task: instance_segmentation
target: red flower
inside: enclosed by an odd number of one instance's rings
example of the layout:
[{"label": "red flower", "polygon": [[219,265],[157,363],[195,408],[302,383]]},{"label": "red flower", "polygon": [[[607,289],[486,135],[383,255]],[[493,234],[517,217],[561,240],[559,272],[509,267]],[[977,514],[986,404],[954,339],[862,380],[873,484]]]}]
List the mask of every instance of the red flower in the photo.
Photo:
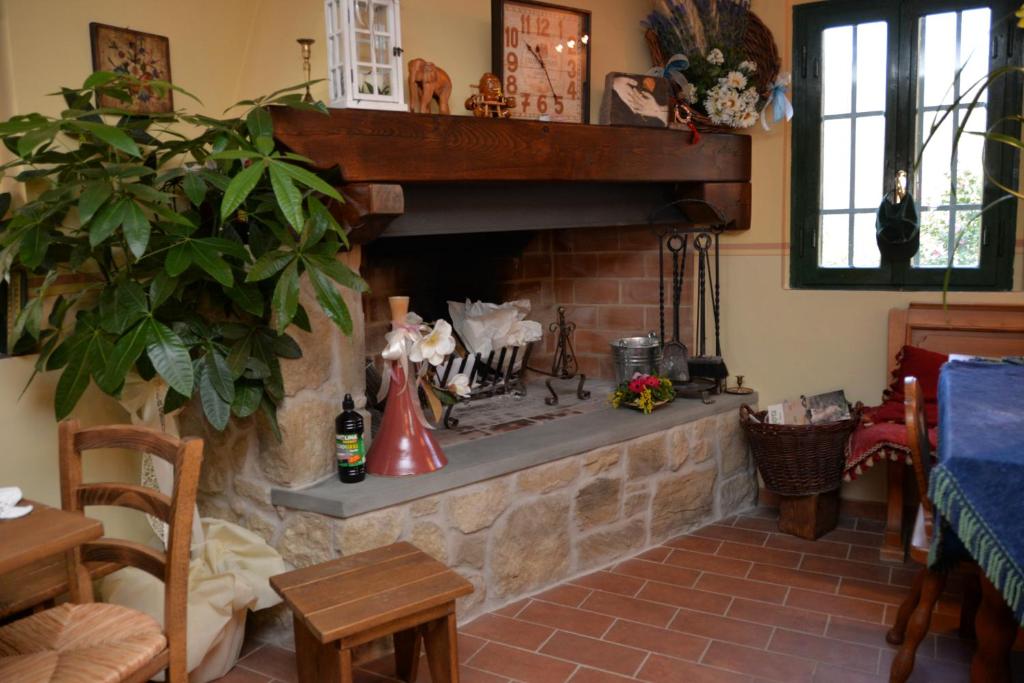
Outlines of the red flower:
[{"label": "red flower", "polygon": [[642,378],[637,378],[629,382],[628,388],[631,392],[639,394],[643,391],[646,386]]}]

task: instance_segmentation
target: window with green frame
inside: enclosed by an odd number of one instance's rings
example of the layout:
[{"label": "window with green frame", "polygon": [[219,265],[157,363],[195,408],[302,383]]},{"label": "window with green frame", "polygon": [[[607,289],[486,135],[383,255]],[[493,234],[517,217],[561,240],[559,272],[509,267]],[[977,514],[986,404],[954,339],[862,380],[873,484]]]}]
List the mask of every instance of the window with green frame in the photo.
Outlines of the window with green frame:
[{"label": "window with green frame", "polygon": [[[992,128],[1018,137],[1019,125],[1005,118],[1020,113],[1022,85],[1018,73],[994,81],[967,115],[980,81],[993,69],[1019,62],[1022,32],[1013,15],[1021,0],[830,0],[794,7],[794,44],[791,224],[791,286],[804,288],[943,289],[951,252],[950,289],[1005,290],[1012,286],[1016,207],[992,181],[1017,188],[1017,156],[1013,149],[965,132],[952,155],[956,129],[966,120],[966,131],[983,132]],[[899,170],[905,170],[921,216],[921,246],[910,262],[890,263],[881,259],[875,239],[875,214],[884,194],[891,191]],[[923,144],[942,115],[961,95],[967,95],[932,135],[922,154]]]}]

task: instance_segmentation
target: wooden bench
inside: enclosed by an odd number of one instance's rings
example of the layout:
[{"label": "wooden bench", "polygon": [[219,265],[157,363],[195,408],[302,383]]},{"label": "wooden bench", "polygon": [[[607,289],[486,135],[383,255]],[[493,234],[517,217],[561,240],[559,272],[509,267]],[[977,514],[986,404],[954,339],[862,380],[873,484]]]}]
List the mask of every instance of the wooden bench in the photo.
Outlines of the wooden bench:
[{"label": "wooden bench", "polygon": [[353,681],[352,648],[387,635],[393,636],[397,676],[408,683],[416,679],[421,641],[424,645],[432,680],[436,683],[455,683],[459,680],[458,669],[455,599],[473,592],[472,585],[456,573],[409,543],[402,542],[271,577],[271,584],[293,612],[298,674],[302,682]]}]

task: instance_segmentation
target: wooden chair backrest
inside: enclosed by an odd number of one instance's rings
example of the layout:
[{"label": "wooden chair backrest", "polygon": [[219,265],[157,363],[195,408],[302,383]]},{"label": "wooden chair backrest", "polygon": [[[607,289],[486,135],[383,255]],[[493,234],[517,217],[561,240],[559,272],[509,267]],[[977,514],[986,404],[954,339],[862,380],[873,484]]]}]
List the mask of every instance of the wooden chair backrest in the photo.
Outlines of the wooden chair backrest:
[{"label": "wooden chair backrest", "polygon": [[[180,440],[150,428],[128,425],[81,428],[77,420],[67,420],[59,425],[59,446],[62,506],[67,510],[81,512],[86,505],[110,505],[126,507],[152,515],[168,524],[167,551],[163,552],[133,541],[105,538],[82,545],[80,561],[112,561],[142,569],[165,583],[164,630],[169,652],[168,679],[171,683],[184,682],[187,676],[186,654],[186,615],[192,522],[203,450],[203,440],[193,439]],[[154,489],[127,483],[82,483],[82,455],[84,451],[107,448],[133,450],[159,457],[171,464],[174,472],[173,492],[170,497]],[[77,571],[80,580],[88,580],[88,572]]]},{"label": "wooden chair backrest", "polygon": [[928,486],[932,462],[931,448],[929,440],[924,408],[925,403],[920,383],[915,377],[906,377],[904,383],[904,394],[905,422],[913,467],[922,505],[930,518],[932,514],[932,503],[928,496]]}]

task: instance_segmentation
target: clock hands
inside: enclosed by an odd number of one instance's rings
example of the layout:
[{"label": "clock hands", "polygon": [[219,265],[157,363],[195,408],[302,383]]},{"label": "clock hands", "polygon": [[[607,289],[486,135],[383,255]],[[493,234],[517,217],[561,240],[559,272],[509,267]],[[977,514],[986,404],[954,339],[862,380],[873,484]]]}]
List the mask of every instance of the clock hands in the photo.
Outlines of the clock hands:
[{"label": "clock hands", "polygon": [[539,48],[535,48],[531,46],[524,40],[525,45],[530,54],[534,56],[542,68],[551,89],[552,95],[556,98],[558,97],[557,93],[545,64],[539,52]]}]

